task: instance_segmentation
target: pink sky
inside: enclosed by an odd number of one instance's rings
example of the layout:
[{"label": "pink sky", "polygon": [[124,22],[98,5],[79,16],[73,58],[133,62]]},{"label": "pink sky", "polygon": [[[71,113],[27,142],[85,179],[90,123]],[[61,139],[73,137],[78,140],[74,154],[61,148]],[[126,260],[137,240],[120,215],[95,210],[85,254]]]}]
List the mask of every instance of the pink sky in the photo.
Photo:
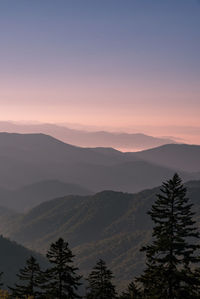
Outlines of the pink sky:
[{"label": "pink sky", "polygon": [[0,68],[0,120],[25,121],[35,121],[55,123],[75,123],[113,130],[121,130],[134,132],[138,131],[157,136],[174,136],[184,138],[186,142],[200,144],[199,128],[200,124],[200,40],[199,36],[200,20],[200,6],[198,1],[181,1],[176,0],[162,1],[128,1],[96,1],[86,0],[78,5],[73,1],[66,2],[61,0],[58,5],[56,1],[32,2],[31,6],[25,1],[16,2],[12,0],[12,6],[5,1],[0,4],[0,29],[1,39]]},{"label": "pink sky", "polygon": [[[106,82],[106,78],[101,79],[101,85],[98,79],[79,78],[80,81],[66,80],[67,84],[55,79],[54,82],[46,79],[34,80],[20,79],[14,78],[11,83],[5,80],[0,82],[0,101],[1,107],[0,116],[0,120],[27,121],[33,120],[42,122],[61,123],[66,122],[101,127],[105,126],[109,128],[124,128],[124,130],[139,130],[155,135],[169,135],[178,134],[171,127],[200,127],[200,120],[199,116],[200,108],[200,87],[193,84],[187,86],[175,84],[169,80],[165,82],[149,80],[149,81],[139,78],[130,80],[126,80],[125,84],[120,85],[120,80],[113,82],[110,80]],[[198,136],[189,137],[186,132],[187,139],[192,139],[194,143],[199,143]],[[185,133],[179,130],[180,138]],[[163,127],[169,127],[172,129],[167,130]]]}]

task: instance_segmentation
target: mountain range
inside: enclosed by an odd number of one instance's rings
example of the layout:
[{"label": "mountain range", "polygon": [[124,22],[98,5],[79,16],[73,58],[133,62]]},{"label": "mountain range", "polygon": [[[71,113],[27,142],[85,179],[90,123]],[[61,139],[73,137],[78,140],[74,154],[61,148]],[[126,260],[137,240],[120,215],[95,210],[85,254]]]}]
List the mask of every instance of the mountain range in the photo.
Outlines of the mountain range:
[{"label": "mountain range", "polygon": [[[78,185],[90,192],[96,192],[104,190],[109,190],[129,192],[136,192],[146,188],[151,188],[161,184],[162,180],[171,177],[174,172],[178,170],[183,179],[188,180],[199,178],[199,158],[200,146],[189,146],[173,144],[159,147],[148,151],[144,151],[133,153],[125,153],[109,148],[83,148],[70,145],[65,143],[50,136],[42,134],[20,134],[0,133],[0,161],[1,165],[0,172],[0,187],[3,189],[10,189],[15,190],[31,184],[37,183],[41,181],[60,181],[65,183]],[[166,149],[170,152],[173,159],[166,155]],[[150,151],[151,155],[147,156]],[[187,161],[186,156],[185,152],[187,152]],[[169,167],[165,167],[168,163]]]},{"label": "mountain range", "polygon": [[175,143],[173,139],[166,137],[167,138],[155,137],[151,136],[140,133],[132,133],[132,134],[120,132],[96,131],[90,131],[74,129],[63,125],[49,124],[27,124],[8,122],[0,121],[0,131],[14,133],[12,132],[25,133],[42,133],[53,136],[55,138],[67,143],[72,144],[83,147],[112,147],[117,149],[136,150],[141,150],[145,149],[159,146],[164,144]]},{"label": "mountain range", "polygon": [[[51,136],[43,134],[32,134],[0,133],[0,233],[31,249],[44,253],[52,242],[61,237],[67,240],[76,256],[76,262],[82,273],[86,276],[98,258],[104,259],[116,275],[116,282],[121,289],[136,275],[140,273],[144,265],[144,258],[138,249],[151,239],[151,222],[146,213],[150,208],[161,183],[172,176],[177,171],[185,181],[193,180],[186,184],[189,196],[195,204],[198,226],[200,222],[200,204],[199,200],[200,188],[200,145],[169,144],[138,152],[128,152],[124,153],[115,149],[106,147],[84,148],[65,143]],[[5,276],[7,281],[13,282],[14,277]],[[8,269],[3,269],[7,273],[10,266],[8,261]],[[2,256],[6,256],[5,250]]]}]

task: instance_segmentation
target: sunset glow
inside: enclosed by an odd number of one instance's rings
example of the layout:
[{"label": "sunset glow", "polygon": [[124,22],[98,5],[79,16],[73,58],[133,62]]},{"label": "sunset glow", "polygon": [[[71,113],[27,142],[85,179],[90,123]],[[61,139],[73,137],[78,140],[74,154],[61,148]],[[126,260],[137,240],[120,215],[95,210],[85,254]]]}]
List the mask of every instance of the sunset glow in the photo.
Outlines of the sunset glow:
[{"label": "sunset glow", "polygon": [[119,130],[135,132],[139,130],[143,132],[157,136],[174,136],[179,137],[190,143],[200,143],[199,131],[200,125],[200,61],[199,57],[200,49],[199,29],[200,25],[200,5],[198,1],[171,1],[163,2],[154,0],[149,6],[149,1],[125,1],[94,1],[59,1],[59,6],[53,1],[32,1],[30,5],[27,1],[2,1],[0,5],[1,50],[0,59],[1,64],[0,73],[0,120],[25,121],[34,121],[56,123],[75,123],[113,130]]}]

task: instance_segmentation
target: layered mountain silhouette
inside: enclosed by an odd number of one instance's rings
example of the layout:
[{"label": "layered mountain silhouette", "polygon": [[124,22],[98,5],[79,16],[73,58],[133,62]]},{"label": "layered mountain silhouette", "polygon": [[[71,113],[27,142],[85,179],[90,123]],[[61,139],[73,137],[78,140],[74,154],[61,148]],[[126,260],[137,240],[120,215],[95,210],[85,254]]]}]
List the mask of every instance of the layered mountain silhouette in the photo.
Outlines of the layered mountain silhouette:
[{"label": "layered mountain silhouette", "polygon": [[[33,249],[45,252],[51,242],[56,240],[60,236],[68,240],[71,247],[76,255],[76,260],[83,274],[87,274],[98,258],[106,260],[110,268],[115,272],[117,283],[124,286],[136,275],[140,273],[144,265],[144,257],[139,251],[142,245],[146,244],[151,238],[151,229],[152,223],[149,216],[146,213],[150,208],[155,199],[155,195],[159,192],[159,188],[154,188],[133,194],[109,191],[105,191],[89,196],[69,196],[48,201],[34,208],[26,214],[16,215],[6,219],[0,215],[1,231],[11,238]],[[188,195],[194,204],[197,212],[197,217],[198,225],[200,225],[200,204],[199,200],[200,188],[200,181],[187,182]]]},{"label": "layered mountain silhouette", "polygon": [[92,192],[85,188],[75,184],[70,184],[55,180],[46,180],[48,181],[43,181],[31,184],[15,190],[0,189],[0,205],[17,211],[24,211],[33,207],[45,201],[58,197],[65,196],[70,194],[83,195],[88,195],[92,193]]},{"label": "layered mountain silhouette", "polygon": [[[53,180],[70,183],[82,186],[82,188],[96,192],[107,189],[118,191],[132,192],[136,192],[145,188],[151,188],[160,184],[163,180],[172,176],[177,169],[159,165],[159,162],[151,162],[147,161],[136,153],[129,154],[107,148],[82,148],[70,145],[44,134],[18,134],[0,133],[0,187],[4,189],[16,189],[36,182]],[[188,180],[197,176],[186,172],[180,173],[183,178]],[[194,155],[190,156],[188,151],[188,159],[195,159]],[[195,171],[198,166],[198,156],[196,160]],[[177,154],[177,160],[182,156]],[[183,148],[180,144],[180,150]],[[193,148],[191,145],[191,154]],[[169,148],[174,145],[170,145]]]},{"label": "layered mountain silhouette", "polygon": [[4,132],[33,133],[42,133],[50,135],[67,143],[73,144],[77,146],[88,147],[111,147],[121,149],[138,150],[156,147],[161,145],[170,143],[174,143],[175,141],[169,138],[161,138],[150,136],[144,134],[138,133],[133,134],[101,131],[91,132],[83,130],[79,130],[59,125],[53,124],[25,124],[6,122],[0,122],[0,131]]},{"label": "layered mountain silhouette", "polygon": [[[34,250],[45,253],[50,244],[61,237],[67,240],[76,256],[76,261],[82,272],[86,276],[99,258],[104,259],[116,275],[116,283],[123,288],[132,278],[140,273],[144,265],[143,255],[138,250],[151,239],[151,220],[146,213],[150,208],[159,190],[158,186],[165,180],[170,178],[177,171],[184,180],[200,179],[200,145],[169,144],[143,151],[124,153],[108,147],[83,148],[65,143],[48,135],[42,134],[30,134],[0,133],[0,233],[29,248],[29,250],[2,237],[0,239],[1,271],[5,272],[4,278],[7,284],[12,284],[15,279],[15,274]],[[186,184],[189,196],[195,204],[198,225],[200,225],[200,204],[199,200],[200,188],[200,181],[194,180]],[[41,263],[45,263],[44,259],[40,257]]]}]

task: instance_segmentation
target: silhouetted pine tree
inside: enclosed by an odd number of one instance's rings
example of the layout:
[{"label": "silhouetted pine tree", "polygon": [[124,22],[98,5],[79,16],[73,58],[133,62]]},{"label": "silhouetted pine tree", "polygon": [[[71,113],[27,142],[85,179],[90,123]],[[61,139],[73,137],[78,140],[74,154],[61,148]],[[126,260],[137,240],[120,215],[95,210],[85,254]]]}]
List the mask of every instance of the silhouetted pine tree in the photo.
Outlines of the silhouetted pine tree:
[{"label": "silhouetted pine tree", "polygon": [[22,269],[19,270],[19,274],[16,274],[20,281],[24,281],[23,282],[22,284],[15,284],[15,287],[9,287],[12,293],[12,298],[18,298],[22,299],[23,298],[27,298],[28,296],[32,296],[37,299],[39,285],[40,269],[40,267],[36,260],[32,255],[26,262],[26,266]]},{"label": "silhouetted pine tree", "polygon": [[88,288],[87,299],[111,299],[116,298],[116,293],[115,288],[111,281],[113,277],[112,273],[107,267],[104,261],[100,259],[97,263],[93,270],[89,275],[87,279],[87,280],[89,284]]},{"label": "silhouetted pine tree", "polygon": [[188,299],[195,298],[200,298],[198,293],[198,283],[192,268],[199,260],[197,257],[197,251],[200,247],[195,242],[199,237],[193,218],[194,213],[191,211],[192,205],[186,196],[186,188],[183,187],[180,177],[176,173],[172,179],[162,184],[161,193],[157,195],[157,198],[151,209],[148,213],[151,217],[155,225],[153,229],[153,239],[152,244],[142,248],[142,251],[146,252],[146,265],[147,267],[143,274],[136,280],[143,284],[144,291],[143,298],[149,298],[171,299],[180,298]]},{"label": "silhouetted pine tree", "polygon": [[139,289],[134,282],[131,282],[128,286],[128,290],[122,293],[122,296],[121,294],[120,299],[142,299],[142,297],[141,293]]},{"label": "silhouetted pine tree", "polygon": [[74,256],[68,246],[68,243],[61,238],[59,238],[56,242],[51,244],[49,251],[47,253],[47,257],[49,261],[52,265],[52,267],[48,269],[44,272],[42,280],[43,280],[43,285],[42,287],[44,291],[44,298],[51,298],[56,299],[54,298],[64,299],[64,298],[68,299],[81,298],[77,293],[77,289],[81,284],[80,282],[81,276],[76,274],[77,268],[73,266],[73,260]]}]

